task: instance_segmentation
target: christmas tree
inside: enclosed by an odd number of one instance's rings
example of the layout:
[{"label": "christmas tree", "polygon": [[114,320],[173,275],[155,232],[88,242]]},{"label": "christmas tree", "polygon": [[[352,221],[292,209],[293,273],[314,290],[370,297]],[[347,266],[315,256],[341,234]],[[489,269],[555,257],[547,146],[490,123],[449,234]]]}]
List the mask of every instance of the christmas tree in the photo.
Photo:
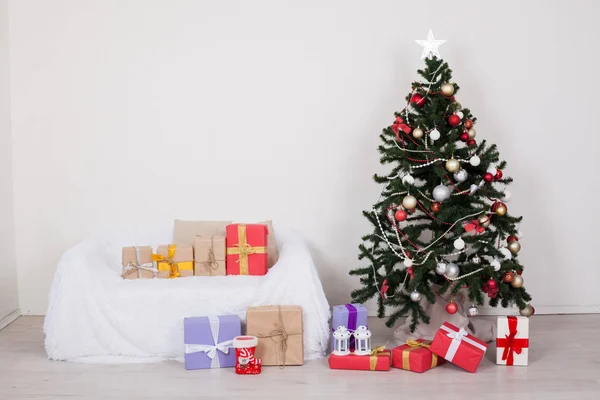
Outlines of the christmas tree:
[{"label": "christmas tree", "polygon": [[[363,303],[376,296],[378,300],[378,316],[383,319],[387,308],[393,309],[386,322],[390,328],[401,315],[412,316],[411,331],[420,323],[429,323],[429,317],[419,302],[424,297],[433,304],[441,293],[465,291],[473,306],[468,310],[472,316],[478,313],[477,305],[483,305],[487,297],[492,307],[517,305],[522,315],[531,316],[535,310],[527,303],[532,299],[523,286],[523,267],[517,257],[520,248],[518,227],[523,218],[509,214],[507,204],[510,194],[506,188],[513,180],[503,173],[507,163],[501,160],[496,145],[476,139],[476,119],[468,108],[463,108],[456,98],[460,86],[452,81],[452,72],[447,63],[440,59],[437,47],[444,41],[436,41],[430,31],[428,41],[416,41],[424,46],[425,68],[417,71],[423,80],[413,82],[411,91],[406,97],[406,107],[395,114],[395,121],[380,134],[382,143],[379,147],[381,163],[392,165],[388,175],[374,175],[375,182],[383,186],[380,198],[364,215],[373,225],[373,232],[363,237],[359,257],[365,266],[352,270],[349,274],[359,276],[362,287],[352,292],[353,301]],[[445,306],[448,313],[455,313],[459,307],[452,301]]]}]

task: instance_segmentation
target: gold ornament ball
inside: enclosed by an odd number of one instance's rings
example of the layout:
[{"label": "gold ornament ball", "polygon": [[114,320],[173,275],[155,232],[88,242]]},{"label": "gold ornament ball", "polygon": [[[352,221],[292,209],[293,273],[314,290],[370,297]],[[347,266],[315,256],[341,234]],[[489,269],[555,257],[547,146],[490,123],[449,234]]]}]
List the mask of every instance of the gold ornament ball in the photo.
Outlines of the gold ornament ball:
[{"label": "gold ornament ball", "polygon": [[417,200],[414,196],[410,195],[408,195],[403,199],[402,204],[405,208],[411,210],[415,208],[417,204]]},{"label": "gold ornament ball", "polygon": [[454,87],[452,84],[445,82],[447,83],[442,84],[441,89],[441,93],[445,96],[452,96],[454,93],[455,88]]},{"label": "gold ornament ball", "polygon": [[469,139],[474,139],[476,136],[476,130],[473,128],[469,128],[467,132]]},{"label": "gold ornament ball", "polygon": [[457,172],[460,168],[460,162],[455,159],[451,158],[452,159],[447,160],[445,166],[446,169],[451,173]]},{"label": "gold ornament ball", "polygon": [[519,313],[521,316],[529,318],[529,317],[533,316],[534,312],[534,311],[533,307],[529,304],[527,306],[522,309],[519,310]]},{"label": "gold ornament ball", "polygon": [[498,205],[495,210],[496,215],[500,216],[504,216],[507,212],[507,208],[505,205],[501,204],[502,205]]},{"label": "gold ornament ball", "polygon": [[483,214],[485,215],[481,215],[478,219],[479,224],[485,228],[486,228],[490,225],[491,221],[491,216],[487,215]]},{"label": "gold ornament ball", "polygon": [[422,129],[420,128],[415,128],[412,133],[414,138],[420,139],[421,138],[424,136],[424,133]]},{"label": "gold ornament ball", "polygon": [[521,248],[521,246],[519,242],[518,241],[514,241],[510,243],[508,243],[507,247],[513,255],[517,255],[519,252]]},{"label": "gold ornament ball", "polygon": [[523,285],[524,281],[521,275],[515,275],[513,280],[510,284],[515,288],[521,288]]}]

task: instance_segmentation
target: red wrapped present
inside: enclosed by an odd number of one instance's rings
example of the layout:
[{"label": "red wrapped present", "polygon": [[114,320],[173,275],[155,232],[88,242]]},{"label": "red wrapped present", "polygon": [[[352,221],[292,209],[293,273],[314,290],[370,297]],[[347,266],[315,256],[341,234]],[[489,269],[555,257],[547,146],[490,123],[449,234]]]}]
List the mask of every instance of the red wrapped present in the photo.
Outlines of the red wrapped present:
[{"label": "red wrapped present", "polygon": [[431,352],[430,347],[431,341],[426,341],[422,339],[416,340],[407,340],[406,344],[397,347],[392,350],[392,367],[399,368],[406,370],[421,373],[444,363],[444,359]]},{"label": "red wrapped present", "polygon": [[233,224],[226,227],[226,271],[227,275],[265,275],[268,270],[267,239],[268,230],[266,225],[254,224]]},{"label": "red wrapped present", "polygon": [[385,350],[384,346],[375,348],[370,355],[356,355],[353,353],[343,356],[334,355],[332,354],[329,358],[329,365],[330,369],[358,370],[377,371],[389,371],[391,366],[391,350]]},{"label": "red wrapped present", "polygon": [[487,344],[461,328],[461,329],[447,322],[445,322],[437,332],[430,346],[430,350],[434,353],[452,363],[470,372],[475,372],[482,360],[487,349]]}]

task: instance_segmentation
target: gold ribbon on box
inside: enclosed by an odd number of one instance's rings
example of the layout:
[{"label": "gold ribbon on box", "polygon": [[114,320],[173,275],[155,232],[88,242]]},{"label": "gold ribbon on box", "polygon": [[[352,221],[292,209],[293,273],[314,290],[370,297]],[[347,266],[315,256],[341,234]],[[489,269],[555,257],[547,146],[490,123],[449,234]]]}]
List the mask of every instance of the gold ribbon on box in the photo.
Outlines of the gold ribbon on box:
[{"label": "gold ribbon on box", "polygon": [[249,275],[248,266],[248,259],[249,255],[254,254],[266,254],[267,251],[266,246],[251,246],[247,241],[247,230],[245,224],[238,224],[238,243],[231,247],[227,247],[226,252],[227,255],[239,255],[238,261],[240,268],[240,275]]},{"label": "gold ribbon on box", "polygon": [[[405,370],[410,370],[410,351],[420,348],[425,348],[429,349],[430,347],[431,341],[426,341],[420,342],[413,340],[407,340],[406,344],[410,347],[402,351],[402,368]],[[438,359],[437,355],[432,353],[431,369],[437,366]]]},{"label": "gold ribbon on box", "polygon": [[193,270],[194,264],[193,260],[189,261],[183,261],[175,262],[173,259],[175,255],[176,251],[176,244],[172,244],[168,246],[168,254],[167,256],[156,254],[152,254],[152,260],[157,262],[157,267],[158,271],[169,271],[169,278],[176,278],[181,277],[180,270]]},{"label": "gold ribbon on box", "polygon": [[[279,321],[275,324],[275,328],[268,334],[263,335],[257,334],[256,336],[260,339],[264,338],[268,338],[275,343],[281,345],[276,347],[276,354],[277,364],[280,368],[284,368],[286,360],[287,346],[288,337],[294,335],[301,335],[303,332],[287,332],[283,323],[283,317],[281,308],[279,305],[278,315],[279,313]],[[280,364],[280,353],[279,349],[281,349],[281,353],[283,354],[282,359]],[[277,337],[280,337],[280,340],[276,340]]]},{"label": "gold ribbon on box", "polygon": [[376,346],[372,351],[370,355],[370,370],[375,372],[377,364],[379,355],[386,354],[384,353],[389,353],[389,350],[386,350],[385,346]]}]

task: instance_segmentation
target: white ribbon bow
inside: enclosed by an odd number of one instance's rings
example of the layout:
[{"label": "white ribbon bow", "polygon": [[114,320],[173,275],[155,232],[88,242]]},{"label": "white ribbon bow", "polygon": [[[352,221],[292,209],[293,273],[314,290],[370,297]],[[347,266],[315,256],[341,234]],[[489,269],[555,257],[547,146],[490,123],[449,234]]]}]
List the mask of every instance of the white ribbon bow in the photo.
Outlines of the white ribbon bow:
[{"label": "white ribbon bow", "polygon": [[185,344],[185,353],[187,354],[192,353],[205,352],[207,356],[211,359],[211,368],[220,368],[220,363],[217,351],[219,351],[225,354],[229,354],[229,350],[233,347],[233,340],[230,340],[218,343],[219,329],[220,321],[218,317],[214,316],[208,316],[212,338],[214,345],[204,344]]},{"label": "white ribbon bow", "polygon": [[446,331],[448,337],[452,338],[452,341],[444,358],[451,362],[456,354],[457,351],[460,346],[462,341],[464,341],[486,352],[487,347],[475,341],[468,337],[468,332],[464,328],[460,328],[459,331],[455,331],[445,325],[441,325],[441,329]]}]

